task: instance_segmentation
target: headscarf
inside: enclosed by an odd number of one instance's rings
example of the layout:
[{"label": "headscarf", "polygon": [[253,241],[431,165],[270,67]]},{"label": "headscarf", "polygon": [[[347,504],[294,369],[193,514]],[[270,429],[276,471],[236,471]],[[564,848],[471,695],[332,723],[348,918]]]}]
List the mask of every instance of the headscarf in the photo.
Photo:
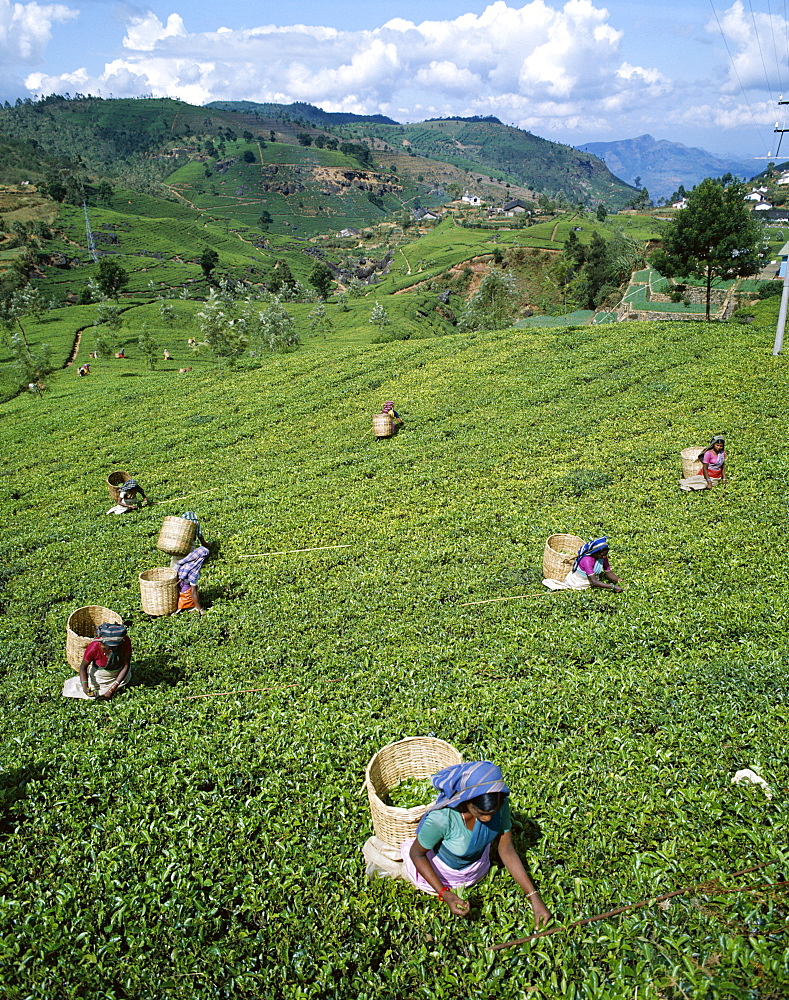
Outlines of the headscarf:
[{"label": "headscarf", "polygon": [[697,460],[703,462],[704,455],[710,450],[713,450],[714,444],[719,443],[725,447],[725,441],[723,435],[713,436],[708,446],[704,448],[702,452],[699,453]]},{"label": "headscarf", "polygon": [[383,405],[382,409],[382,413],[387,414],[394,409],[394,401],[388,401]]},{"label": "headscarf", "polygon": [[505,783],[500,769],[493,763],[486,761],[473,761],[444,768],[431,777],[431,782],[439,793],[437,799],[428,809],[427,813],[444,807],[457,805],[483,794],[499,792],[509,796],[509,788]]},{"label": "headscarf", "polygon": [[608,548],[607,537],[603,536],[585,543],[581,546],[575,558],[573,565],[573,572],[577,569],[581,559],[586,556],[593,556]]},{"label": "headscarf", "polygon": [[192,522],[196,525],[196,538],[202,546],[204,543],[204,539],[198,517],[196,513],[192,511],[187,511],[182,514],[181,517]]},{"label": "headscarf", "polygon": [[127,637],[127,629],[123,624],[104,623],[98,626],[96,633],[98,640],[106,646],[109,650],[106,670],[118,670],[122,665],[121,650]]},{"label": "headscarf", "polygon": [[126,481],[118,487],[120,493],[125,493],[134,491],[139,489],[139,484],[133,478]]}]

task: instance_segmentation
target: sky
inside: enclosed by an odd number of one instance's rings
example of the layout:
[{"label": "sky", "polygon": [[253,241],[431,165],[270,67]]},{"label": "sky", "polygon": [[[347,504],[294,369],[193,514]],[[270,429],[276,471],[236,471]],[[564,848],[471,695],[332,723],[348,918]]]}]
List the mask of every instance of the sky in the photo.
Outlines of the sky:
[{"label": "sky", "polygon": [[631,138],[644,134],[747,159],[774,157],[779,147],[774,125],[789,128],[789,106],[778,105],[785,89],[789,101],[789,0],[661,0],[657,3],[535,0],[521,5],[515,0],[391,0],[387,3],[352,4],[346,0],[293,0],[279,4],[241,0],[221,4],[198,0],[157,0],[141,4],[119,0],[0,0],[0,102],[61,92],[123,97],[144,95],[171,96],[198,105],[214,100],[305,101],[330,111],[383,114],[401,122],[453,115],[491,115],[545,138],[570,144]]}]

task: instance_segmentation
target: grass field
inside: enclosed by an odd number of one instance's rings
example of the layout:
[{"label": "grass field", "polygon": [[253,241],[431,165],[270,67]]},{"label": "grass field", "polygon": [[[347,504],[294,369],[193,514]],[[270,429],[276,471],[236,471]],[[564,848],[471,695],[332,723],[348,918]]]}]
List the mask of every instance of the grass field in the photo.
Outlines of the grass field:
[{"label": "grass field", "polygon": [[[781,402],[789,387],[786,360],[772,357],[769,327],[665,322],[557,330],[509,331],[374,345],[349,329],[310,338],[295,354],[265,358],[257,370],[222,375],[203,358],[181,376],[182,358],[151,373],[135,358],[98,364],[88,379],[57,373],[42,400],[24,395],[0,405],[2,532],[0,676],[3,762],[0,772],[0,975],[7,1000],[91,997],[144,1000],[496,997],[780,1000],[789,985],[785,880],[787,611],[784,564],[787,465]],[[708,888],[500,953],[487,948],[531,931],[529,906],[501,868],[471,892],[473,919],[464,923],[402,882],[366,881],[360,847],[372,831],[361,784],[369,756],[392,739],[430,732],[448,740],[468,758],[499,762],[511,787],[517,841],[547,904],[562,923],[702,882]],[[73,608],[96,603],[122,613],[133,639],[136,685],[108,704],[63,701],[65,622]],[[168,559],[154,547],[162,518],[196,509],[215,551],[200,580],[207,615],[149,620],[140,610],[137,574]],[[607,535],[624,594],[546,593],[540,582],[544,539],[557,531]],[[679,450],[726,432],[731,483],[709,494],[681,494]],[[155,502],[138,514],[111,519],[104,478],[114,468],[134,473]],[[390,441],[373,440],[369,415],[393,398],[407,425]],[[759,771],[775,792],[730,784],[741,766]],[[330,545],[348,548],[270,557],[267,552]],[[737,880],[727,874],[767,862],[773,866]],[[193,696],[248,688],[262,691],[204,699]]]}]

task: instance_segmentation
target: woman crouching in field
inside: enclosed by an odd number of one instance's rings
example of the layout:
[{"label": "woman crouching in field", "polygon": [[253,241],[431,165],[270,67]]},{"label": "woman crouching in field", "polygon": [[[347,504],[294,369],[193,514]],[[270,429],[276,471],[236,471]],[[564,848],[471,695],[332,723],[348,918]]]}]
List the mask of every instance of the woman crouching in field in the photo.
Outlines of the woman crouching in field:
[{"label": "woman crouching in field", "polygon": [[582,545],[575,558],[572,570],[562,581],[551,579],[544,579],[543,584],[551,590],[599,588],[621,593],[623,589],[619,584],[619,579],[611,569],[608,557],[609,551],[607,537],[600,537]]},{"label": "woman crouching in field", "polygon": [[701,464],[701,474],[688,477],[680,481],[680,488],[685,491],[709,489],[716,483],[725,484],[726,480],[725,464],[726,460],[725,441],[723,437],[718,435],[713,437],[708,447],[698,455],[698,460]]},{"label": "woman crouching in field", "polygon": [[104,623],[97,628],[97,639],[87,646],[79,670],[79,675],[67,679],[63,687],[62,696],[82,699],[88,699],[97,697],[109,700],[113,695],[127,686],[131,680],[131,659],[132,645],[124,625]]},{"label": "woman crouching in field", "polygon": [[499,768],[490,762],[476,761],[444,768],[430,779],[440,795],[418,824],[416,836],[400,845],[407,877],[422,891],[438,896],[455,916],[469,916],[470,906],[454,892],[456,888],[475,884],[482,880],[490,869],[490,849],[494,841],[498,841],[498,854],[507,870],[529,899],[536,925],[540,926],[548,922],[551,916],[522,863],[512,841],[509,792]]}]

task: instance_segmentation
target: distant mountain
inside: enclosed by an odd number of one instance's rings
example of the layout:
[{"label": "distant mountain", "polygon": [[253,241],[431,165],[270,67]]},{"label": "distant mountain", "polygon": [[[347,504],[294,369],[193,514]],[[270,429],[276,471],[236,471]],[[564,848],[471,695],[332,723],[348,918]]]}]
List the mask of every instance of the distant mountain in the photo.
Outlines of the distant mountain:
[{"label": "distant mountain", "polygon": [[214,110],[249,114],[257,112],[259,116],[292,121],[303,121],[318,126],[326,127],[365,122],[396,125],[394,120],[382,115],[359,115],[351,113],[329,112],[305,102],[297,102],[286,105],[245,101],[213,101],[204,106]]},{"label": "distant mountain", "polygon": [[682,184],[688,191],[706,177],[719,177],[729,172],[738,177],[750,179],[757,171],[755,162],[720,158],[704,150],[665,140],[656,140],[650,135],[646,134],[636,138],[609,142],[590,142],[576,147],[599,157],[616,176],[631,184],[639,177],[642,186],[647,188],[653,200],[668,198]]}]

